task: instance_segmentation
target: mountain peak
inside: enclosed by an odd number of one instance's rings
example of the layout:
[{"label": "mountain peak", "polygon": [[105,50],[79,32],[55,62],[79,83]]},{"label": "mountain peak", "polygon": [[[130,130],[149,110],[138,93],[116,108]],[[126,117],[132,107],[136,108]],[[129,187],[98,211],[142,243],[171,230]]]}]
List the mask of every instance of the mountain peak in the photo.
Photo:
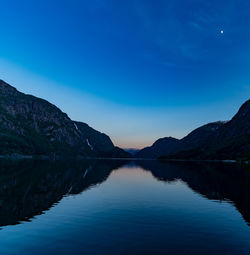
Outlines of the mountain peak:
[{"label": "mountain peak", "polygon": [[108,157],[127,157],[131,155],[115,147],[110,138],[106,135],[95,130],[84,123],[72,121],[69,117],[58,108],[45,100],[29,95],[23,94],[2,80],[0,80],[0,155],[18,154],[27,155],[50,155],[52,154],[69,156]]},{"label": "mountain peak", "polygon": [[206,124],[194,130],[186,136],[179,140],[169,137],[159,139],[150,147],[145,148],[138,152],[136,156],[143,157],[152,157],[156,158],[160,157],[190,159],[190,158],[199,159],[230,159],[250,157],[250,100],[247,100],[240,108],[236,115],[229,121],[218,121]]},{"label": "mountain peak", "polygon": [[17,89],[10,85],[4,81],[0,79],[0,91],[2,95],[5,94],[10,93],[14,93],[18,92]]}]

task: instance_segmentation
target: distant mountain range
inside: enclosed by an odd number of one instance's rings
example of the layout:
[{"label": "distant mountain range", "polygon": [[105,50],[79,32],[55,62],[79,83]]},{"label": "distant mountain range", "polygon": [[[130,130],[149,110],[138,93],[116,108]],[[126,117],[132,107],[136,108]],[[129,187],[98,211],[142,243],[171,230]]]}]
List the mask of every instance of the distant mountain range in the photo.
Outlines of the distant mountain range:
[{"label": "distant mountain range", "polygon": [[22,155],[72,156],[125,158],[133,156],[139,158],[193,159],[250,159],[250,100],[246,101],[240,108],[238,112],[230,121],[224,122],[221,121],[210,123],[196,129],[182,139],[178,139],[171,137],[167,137],[159,139],[151,146],[138,151],[134,149],[122,149],[114,146],[110,138],[106,135],[90,127],[85,123],[73,121],[64,113],[58,108],[52,104],[42,99],[29,95],[24,94],[18,91],[13,87],[1,80],[0,81],[0,155],[11,155],[15,154]]},{"label": "distant mountain range", "polygon": [[73,121],[64,113],[58,108],[52,104],[42,99],[29,95],[24,94],[18,91],[13,87],[1,80],[0,81],[0,155],[10,155],[14,154],[27,155],[49,155],[53,156],[58,155],[93,157],[113,157],[117,158],[130,157],[129,153],[117,147],[115,147],[110,138],[106,135],[90,127],[86,124],[81,122]]},{"label": "distant mountain range", "polygon": [[140,149],[132,148],[124,148],[124,150],[132,155],[134,155],[140,151]]},{"label": "distant mountain range", "polygon": [[210,123],[196,129],[182,139],[178,139],[170,137],[162,138],[158,140],[151,146],[143,149],[136,153],[135,157],[140,158],[151,158],[174,159],[225,159],[223,160],[232,159],[250,159],[250,100],[247,100],[240,108],[238,112],[230,121],[224,122],[221,121]]}]

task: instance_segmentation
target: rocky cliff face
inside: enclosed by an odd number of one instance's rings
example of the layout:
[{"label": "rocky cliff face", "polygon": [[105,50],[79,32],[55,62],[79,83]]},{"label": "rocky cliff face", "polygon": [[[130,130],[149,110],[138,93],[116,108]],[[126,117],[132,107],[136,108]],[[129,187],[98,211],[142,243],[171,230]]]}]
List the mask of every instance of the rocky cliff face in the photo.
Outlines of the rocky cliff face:
[{"label": "rocky cliff face", "polygon": [[105,134],[95,130],[87,125],[86,123],[78,122],[74,121],[75,128],[79,131],[80,131],[82,140],[85,141],[91,150],[93,152],[98,156],[102,157],[123,158],[127,158],[131,156],[130,153],[129,153],[122,149],[118,147],[114,146],[114,145],[111,140],[110,137]]},{"label": "rocky cliff face", "polygon": [[227,122],[223,125],[215,132],[213,136],[209,136],[207,140],[202,145],[199,149],[202,151],[201,156],[203,158],[210,158],[214,159],[216,158],[221,159],[225,159],[230,158],[228,159],[243,158],[250,159],[250,99],[242,105],[237,113],[231,120]]},{"label": "rocky cliff face", "polygon": [[[42,99],[29,95],[23,94],[5,82],[0,80],[0,155],[10,154],[39,155],[52,155],[50,154],[63,155],[100,156],[108,157],[113,155],[117,150],[108,136],[93,129],[84,123],[72,121],[69,117],[58,108],[52,104]],[[121,157],[130,155],[122,152]]]},{"label": "rocky cliff face", "polygon": [[171,138],[163,138],[158,140],[150,147],[144,149],[135,155],[141,158],[156,158],[161,157],[165,158],[194,159],[237,159],[235,158],[250,159],[250,100],[249,100],[243,104],[236,115],[229,122],[216,122],[205,125],[196,129],[182,139],[179,140]]}]

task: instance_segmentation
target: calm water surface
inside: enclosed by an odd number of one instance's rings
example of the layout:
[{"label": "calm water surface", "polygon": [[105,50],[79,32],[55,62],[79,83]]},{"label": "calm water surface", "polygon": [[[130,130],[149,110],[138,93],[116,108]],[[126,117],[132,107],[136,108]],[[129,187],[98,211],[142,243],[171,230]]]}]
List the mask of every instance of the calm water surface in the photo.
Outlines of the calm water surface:
[{"label": "calm water surface", "polygon": [[137,254],[250,254],[250,170],[231,164],[199,163],[173,163],[163,163],[155,161],[116,161],[100,160],[98,161],[70,162],[55,162],[57,163],[25,161],[16,162],[0,161],[0,254]]}]

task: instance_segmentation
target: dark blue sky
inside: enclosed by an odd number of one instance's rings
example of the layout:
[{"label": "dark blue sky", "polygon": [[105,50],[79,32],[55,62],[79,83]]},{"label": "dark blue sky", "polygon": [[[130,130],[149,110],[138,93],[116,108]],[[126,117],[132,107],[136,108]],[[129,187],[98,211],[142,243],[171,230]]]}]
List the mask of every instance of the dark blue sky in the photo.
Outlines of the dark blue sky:
[{"label": "dark blue sky", "polygon": [[157,137],[168,136],[182,137],[194,128],[211,121],[231,118],[240,105],[249,98],[250,86],[250,2],[246,0],[209,1],[187,0],[154,1],[142,0],[111,1],[107,0],[29,1],[1,1],[0,30],[1,35],[0,46],[0,76],[22,91],[42,97],[56,104],[72,118],[89,123],[93,127],[109,134],[116,144],[125,147],[140,147],[151,144]]}]

